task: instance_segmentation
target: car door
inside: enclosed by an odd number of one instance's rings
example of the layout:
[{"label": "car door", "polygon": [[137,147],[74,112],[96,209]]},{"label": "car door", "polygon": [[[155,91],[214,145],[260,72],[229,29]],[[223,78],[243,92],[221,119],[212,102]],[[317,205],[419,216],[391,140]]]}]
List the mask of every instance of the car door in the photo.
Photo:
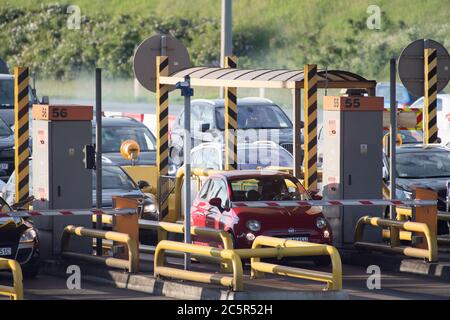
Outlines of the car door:
[{"label": "car door", "polygon": [[209,207],[208,198],[208,194],[212,183],[209,179],[203,186],[199,192],[193,203],[191,207],[191,218],[192,226],[202,227],[206,227],[206,217]]},{"label": "car door", "polygon": [[[206,215],[206,227],[217,229],[223,229],[221,223],[223,216],[225,212],[223,209],[227,204],[228,198],[228,190],[225,181],[220,178],[214,178],[212,180],[214,184],[210,191],[211,191],[208,195],[209,198],[208,201],[213,198],[221,198],[221,208],[215,206],[209,205]],[[216,239],[212,239],[208,241],[211,246],[217,246],[222,243]]]}]

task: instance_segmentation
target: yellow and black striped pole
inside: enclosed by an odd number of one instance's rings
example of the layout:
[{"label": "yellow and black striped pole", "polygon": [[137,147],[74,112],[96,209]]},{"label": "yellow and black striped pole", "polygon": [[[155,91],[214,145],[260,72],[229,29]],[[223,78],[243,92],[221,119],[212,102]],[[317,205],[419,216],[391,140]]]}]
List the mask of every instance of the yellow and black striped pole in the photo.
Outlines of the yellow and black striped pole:
[{"label": "yellow and black striped pole", "polygon": [[164,219],[168,214],[169,210],[168,205],[168,197],[163,198],[163,194],[167,192],[168,188],[168,182],[165,176],[168,176],[168,160],[169,156],[168,147],[168,133],[169,90],[169,86],[160,83],[159,78],[162,76],[169,76],[169,61],[167,56],[156,56],[156,63],[157,72],[156,83],[156,98],[157,102],[156,104],[157,126],[157,153],[156,157],[158,180],[158,187],[157,185],[158,193],[160,220]]},{"label": "yellow and black striped pole", "polygon": [[438,134],[437,129],[437,53],[436,49],[425,48],[424,57],[424,77],[425,81],[424,92],[424,144],[432,143],[437,143]]},{"label": "yellow and black striped pole", "polygon": [[22,67],[16,67],[14,70],[15,109],[15,156],[15,192],[16,196],[15,201],[20,202],[26,200],[29,196],[29,72],[28,68]]},{"label": "yellow and black striped pole", "polygon": [[304,184],[306,189],[313,190],[317,190],[317,182],[318,178],[317,171],[317,85],[318,81],[317,72],[317,65],[305,65],[304,68]]},{"label": "yellow and black striped pole", "polygon": [[[237,169],[237,100],[237,88],[233,87],[225,87],[224,90],[225,108],[224,112],[225,118],[225,154],[225,170],[233,170]],[[224,67],[226,68],[237,68],[237,56],[225,56]]]}]

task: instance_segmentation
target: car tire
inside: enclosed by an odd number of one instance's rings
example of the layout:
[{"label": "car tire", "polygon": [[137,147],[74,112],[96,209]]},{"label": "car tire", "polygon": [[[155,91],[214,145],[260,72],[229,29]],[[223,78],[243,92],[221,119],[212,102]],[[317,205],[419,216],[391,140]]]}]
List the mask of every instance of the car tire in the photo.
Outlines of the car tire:
[{"label": "car tire", "polygon": [[320,257],[315,257],[313,260],[314,264],[319,267],[329,266],[331,264],[331,260],[329,256],[318,256]]}]

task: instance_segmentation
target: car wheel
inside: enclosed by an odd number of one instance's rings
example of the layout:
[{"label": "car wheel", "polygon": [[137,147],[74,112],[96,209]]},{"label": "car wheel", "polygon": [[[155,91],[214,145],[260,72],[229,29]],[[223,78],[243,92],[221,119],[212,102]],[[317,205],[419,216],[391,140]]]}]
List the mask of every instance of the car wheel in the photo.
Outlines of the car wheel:
[{"label": "car wheel", "polygon": [[329,256],[318,256],[313,259],[314,264],[317,266],[329,266],[331,264],[331,260]]}]

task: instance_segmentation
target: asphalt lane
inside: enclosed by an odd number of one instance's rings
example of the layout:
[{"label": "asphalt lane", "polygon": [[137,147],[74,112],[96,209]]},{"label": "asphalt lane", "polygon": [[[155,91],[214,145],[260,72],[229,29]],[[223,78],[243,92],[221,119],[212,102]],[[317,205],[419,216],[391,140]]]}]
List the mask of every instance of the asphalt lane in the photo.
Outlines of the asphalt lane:
[{"label": "asphalt lane", "polygon": [[[118,288],[111,286],[82,280],[81,285],[81,289],[68,289],[66,282],[67,279],[45,275],[39,275],[34,279],[24,279],[24,297],[28,300],[171,300],[173,299],[161,296],[156,296],[144,293]],[[2,274],[0,277],[0,281],[3,285],[10,277],[6,274]],[[6,297],[0,297],[0,300],[4,300]]]}]

